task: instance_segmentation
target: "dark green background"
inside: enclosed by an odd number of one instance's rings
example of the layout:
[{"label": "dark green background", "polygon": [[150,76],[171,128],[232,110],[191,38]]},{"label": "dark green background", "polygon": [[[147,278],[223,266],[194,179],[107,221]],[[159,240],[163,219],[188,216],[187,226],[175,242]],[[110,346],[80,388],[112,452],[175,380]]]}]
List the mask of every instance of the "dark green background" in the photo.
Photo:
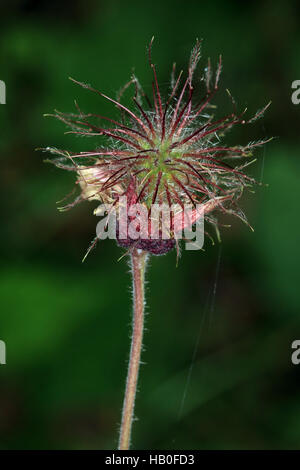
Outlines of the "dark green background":
[{"label": "dark green background", "polygon": [[255,230],[254,234],[238,220],[226,219],[233,227],[222,231],[222,245],[205,243],[205,252],[184,252],[177,269],[175,253],[152,259],[148,271],[147,300],[147,327],[136,409],[137,420],[134,427],[133,448],[220,449],[300,448],[300,367],[291,364],[291,341],[300,338],[299,296],[299,127],[300,107],[291,103],[291,82],[300,78],[300,6],[298,1],[136,1],[29,1],[1,1],[0,79],[7,83],[7,104],[0,106],[1,134],[0,142],[2,203],[0,289],[0,338],[7,343],[7,365],[0,366],[0,447],[4,449],[66,449],[112,448],[116,446],[128,355],[131,314],[130,276],[126,258],[117,263],[122,251],[112,240],[101,243],[83,265],[80,261],[95,233],[96,218],[92,214],[94,203],[86,203],[66,213],[57,212],[56,203],[72,190],[75,176],[43,163],[44,155],[34,148],[52,146],[78,150],[94,148],[100,142],[67,136],[63,124],[42,116],[56,109],[73,112],[75,97],[83,109],[116,118],[117,110],[100,98],[76,86],[68,80],[69,76],[92,84],[111,96],[127,81],[133,68],[147,91],[152,85],[146,57],[146,45],[155,34],[153,53],[163,91],[167,91],[171,65],[175,60],[180,68],[186,66],[191,48],[197,37],[204,39],[202,68],[209,55],[215,63],[219,53],[223,54],[224,65],[219,96],[215,100],[221,114],[229,110],[225,91],[228,87],[242,108],[247,105],[251,114],[271,100],[272,104],[264,119],[251,126],[233,129],[227,141],[237,144],[272,136],[277,138],[257,153],[258,162],[248,171],[269,186],[258,187],[255,194],[243,198],[243,206]]}]

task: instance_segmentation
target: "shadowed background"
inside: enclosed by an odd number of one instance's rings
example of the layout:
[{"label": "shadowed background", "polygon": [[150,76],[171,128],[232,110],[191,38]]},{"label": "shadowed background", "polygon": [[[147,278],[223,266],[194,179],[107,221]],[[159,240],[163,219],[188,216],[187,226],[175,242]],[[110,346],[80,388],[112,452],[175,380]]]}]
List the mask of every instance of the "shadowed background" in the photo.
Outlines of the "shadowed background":
[{"label": "shadowed background", "polygon": [[[188,1],[63,1],[1,1],[0,79],[7,85],[7,104],[0,106],[1,134],[0,140],[2,208],[0,290],[0,338],[7,344],[7,365],[0,365],[0,449],[66,449],[112,448],[116,446],[128,357],[131,314],[130,276],[126,259],[116,262],[123,252],[113,241],[101,242],[82,265],[81,260],[95,234],[96,219],[92,214],[95,204],[85,203],[66,213],[58,213],[55,204],[73,189],[75,176],[43,163],[44,155],[34,148],[52,146],[76,151],[94,149],[101,140],[86,140],[64,134],[64,125],[42,115],[56,110],[73,112],[75,98],[82,109],[115,118],[118,111],[103,99],[68,81],[69,76],[91,84],[112,97],[129,78],[133,68],[147,92],[151,89],[151,75],[146,56],[146,46],[154,34],[153,57],[163,92],[168,93],[171,64],[176,61],[179,69],[186,68],[190,51],[197,37],[204,38],[202,68],[210,55],[214,64],[222,52],[224,65],[219,94],[214,101],[221,115],[231,108],[225,91],[228,87],[242,110],[246,105],[251,115],[272,99],[272,105],[263,119],[252,125],[233,129],[226,142],[244,145],[250,141],[272,136],[277,138],[256,152],[257,162],[248,172],[268,186],[258,186],[255,194],[245,196],[241,204],[255,230],[254,234],[238,220],[226,219],[233,227],[222,230],[222,243],[213,245],[206,239],[205,251],[184,252],[177,269],[175,251],[163,257],[152,257],[148,271],[146,335],[136,408],[137,420],[134,425],[133,448],[184,449],[276,449],[300,447],[300,367],[291,364],[291,341],[300,338],[299,297],[299,127],[300,107],[291,103],[291,82],[300,78],[300,10],[298,1]],[[126,95],[124,102],[130,104],[130,96]]]}]

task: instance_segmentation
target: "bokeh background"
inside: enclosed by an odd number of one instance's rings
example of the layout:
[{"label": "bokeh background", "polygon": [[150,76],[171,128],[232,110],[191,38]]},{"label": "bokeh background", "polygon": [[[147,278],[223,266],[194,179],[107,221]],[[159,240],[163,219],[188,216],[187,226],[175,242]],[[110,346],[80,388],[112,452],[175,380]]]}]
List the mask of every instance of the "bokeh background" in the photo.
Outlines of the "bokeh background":
[{"label": "bokeh background", "polygon": [[0,144],[2,208],[0,286],[0,338],[7,344],[7,365],[0,365],[0,448],[5,449],[110,449],[116,447],[129,348],[131,316],[131,294],[129,268],[125,258],[117,262],[123,251],[112,241],[101,242],[83,265],[81,260],[95,233],[96,218],[92,214],[93,204],[85,203],[66,213],[58,213],[55,203],[73,189],[74,177],[42,162],[45,156],[35,148],[50,146],[80,150],[94,148],[100,142],[67,136],[63,124],[42,116],[54,110],[73,111],[75,98],[83,109],[114,117],[118,112],[113,106],[69,81],[68,76],[90,83],[112,97],[127,80],[133,68],[147,91],[151,88],[151,78],[146,56],[146,46],[154,34],[153,53],[162,89],[167,93],[171,66],[175,60],[180,68],[186,67],[191,47],[197,37],[204,39],[202,68],[208,56],[215,62],[222,52],[224,65],[220,92],[215,101],[221,114],[230,107],[225,90],[229,88],[241,108],[247,106],[251,114],[271,100],[272,104],[264,119],[251,126],[233,129],[227,141],[239,144],[272,136],[277,138],[256,153],[257,163],[248,171],[264,184],[243,200],[243,206],[255,230],[254,234],[238,220],[225,220],[233,226],[222,231],[222,243],[213,245],[206,239],[204,252],[184,252],[177,268],[175,251],[163,257],[153,257],[148,270],[147,305],[147,327],[136,409],[137,420],[133,431],[133,449],[288,449],[300,447],[300,368],[291,363],[291,342],[300,337],[299,294],[299,139],[300,107],[291,103],[291,82],[300,78],[300,6],[298,1],[189,1],[51,0],[1,0],[0,78],[7,85],[7,104],[0,106],[1,134]]}]

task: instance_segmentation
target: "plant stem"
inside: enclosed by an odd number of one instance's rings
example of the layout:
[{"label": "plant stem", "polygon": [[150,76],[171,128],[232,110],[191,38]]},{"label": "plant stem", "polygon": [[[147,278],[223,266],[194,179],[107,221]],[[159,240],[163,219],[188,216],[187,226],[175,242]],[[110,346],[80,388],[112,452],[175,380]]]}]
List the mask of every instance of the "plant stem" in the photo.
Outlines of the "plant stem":
[{"label": "plant stem", "polygon": [[134,300],[133,313],[133,322],[131,347],[126,386],[123,407],[119,441],[119,450],[128,450],[130,446],[130,441],[137,385],[142,345],[144,322],[144,286],[145,272],[147,257],[147,253],[141,250],[134,249],[131,254],[131,261],[133,281],[133,296]]}]

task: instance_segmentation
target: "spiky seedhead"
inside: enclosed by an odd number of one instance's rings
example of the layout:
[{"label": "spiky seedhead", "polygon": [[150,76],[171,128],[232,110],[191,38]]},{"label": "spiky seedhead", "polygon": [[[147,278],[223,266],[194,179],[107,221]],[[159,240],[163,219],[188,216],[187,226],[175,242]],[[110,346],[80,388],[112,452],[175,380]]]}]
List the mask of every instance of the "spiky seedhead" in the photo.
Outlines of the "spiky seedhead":
[{"label": "spiky seedhead", "polygon": [[[153,74],[152,91],[152,101],[147,97],[135,75],[124,87],[116,100],[111,98],[96,90],[89,85],[72,80],[76,83],[113,103],[122,114],[119,121],[96,114],[84,114],[76,102],[77,114],[67,114],[56,111],[53,116],[65,123],[71,129],[71,133],[85,136],[106,137],[106,146],[78,153],[47,148],[57,157],[51,161],[61,168],[76,171],[81,189],[81,193],[74,203],[64,206],[66,210],[82,200],[98,200],[116,204],[120,195],[126,194],[133,187],[136,202],[143,204],[150,210],[152,204],[156,203],[182,206],[187,203],[194,205],[203,204],[206,220],[217,226],[217,221],[213,212],[218,210],[235,214],[246,222],[246,218],[237,204],[244,188],[253,186],[255,180],[244,173],[243,168],[249,164],[244,157],[251,157],[254,148],[267,142],[261,141],[243,146],[227,146],[220,142],[224,134],[236,124],[244,125],[261,117],[268,106],[257,112],[253,118],[245,120],[245,111],[238,113],[234,101],[229,93],[233,107],[233,112],[217,120],[208,112],[211,108],[211,101],[218,89],[222,65],[221,55],[214,74],[209,60],[202,77],[205,87],[204,96],[199,100],[194,100],[194,74],[200,58],[201,43],[197,41],[191,53],[186,80],[182,80],[182,71],[176,76],[175,64],[173,67],[170,92],[166,99],[162,98],[157,78],[156,68],[151,59],[152,39],[148,49],[149,63]],[[133,102],[135,109],[130,109],[121,104],[120,100],[124,91],[130,85],[134,86]],[[102,120],[108,121],[112,127],[101,127]],[[127,240],[123,246],[132,246],[131,240]],[[141,248],[147,250],[145,243]]]}]

